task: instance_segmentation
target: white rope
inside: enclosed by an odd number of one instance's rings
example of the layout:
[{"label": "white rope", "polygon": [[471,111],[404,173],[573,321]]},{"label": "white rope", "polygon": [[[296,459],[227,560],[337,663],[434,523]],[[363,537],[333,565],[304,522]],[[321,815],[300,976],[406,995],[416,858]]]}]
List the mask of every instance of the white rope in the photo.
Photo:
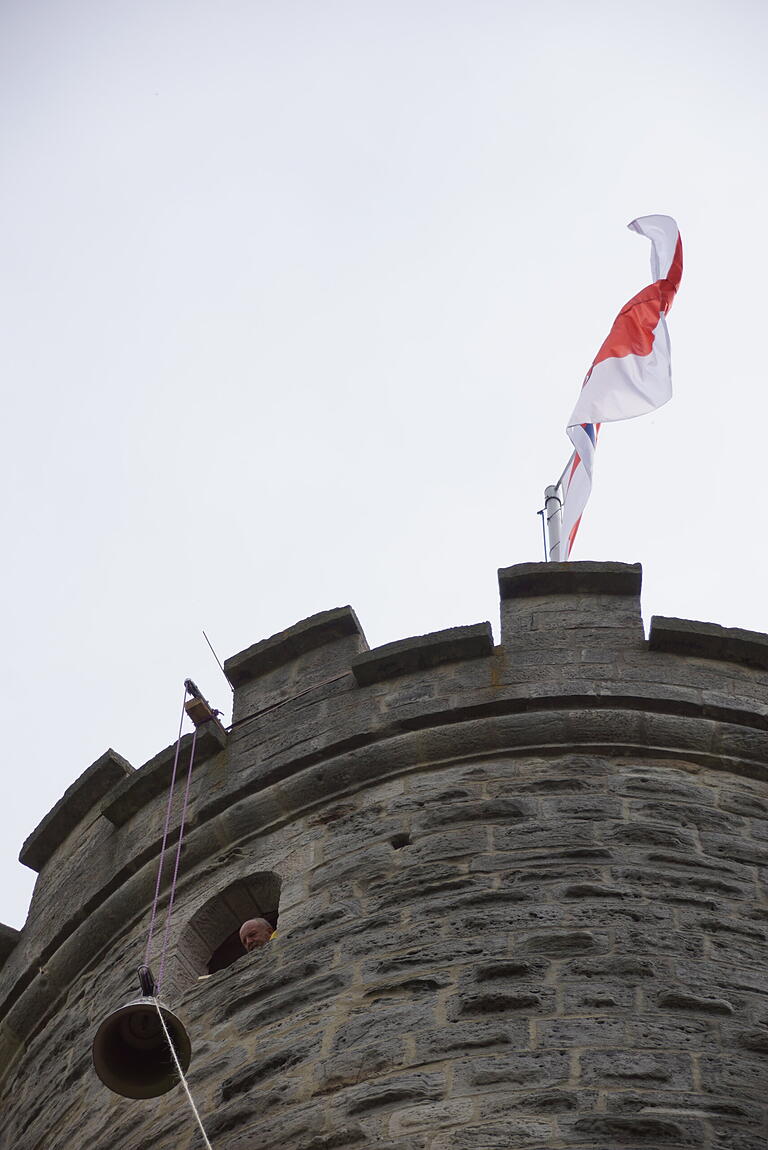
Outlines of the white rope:
[{"label": "white rope", "polygon": [[199,1113],[193,1099],[175,1049],[168,1030],[157,998],[151,998],[157,1010],[165,1037],[171,1052],[180,1081],[184,1089],[203,1138],[207,1150],[213,1150],[207,1136]]}]

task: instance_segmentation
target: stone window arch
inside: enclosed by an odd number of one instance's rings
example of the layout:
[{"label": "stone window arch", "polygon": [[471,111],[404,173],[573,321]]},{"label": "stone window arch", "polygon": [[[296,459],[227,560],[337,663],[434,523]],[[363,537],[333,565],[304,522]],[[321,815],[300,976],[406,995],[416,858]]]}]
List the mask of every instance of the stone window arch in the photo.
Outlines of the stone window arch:
[{"label": "stone window arch", "polygon": [[249,876],[234,881],[207,900],[193,915],[180,934],[177,951],[179,976],[187,984],[229,966],[246,952],[238,939],[240,926],[248,919],[257,917],[266,918],[276,929],[279,912],[281,880],[275,872],[257,872]]}]

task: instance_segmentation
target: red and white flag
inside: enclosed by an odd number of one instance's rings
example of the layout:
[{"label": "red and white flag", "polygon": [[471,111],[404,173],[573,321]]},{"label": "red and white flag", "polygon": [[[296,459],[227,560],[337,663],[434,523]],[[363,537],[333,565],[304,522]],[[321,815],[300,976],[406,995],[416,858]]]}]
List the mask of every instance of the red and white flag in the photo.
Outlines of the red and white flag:
[{"label": "red and white flag", "polygon": [[596,444],[601,424],[635,417],[657,409],[669,400],[672,396],[670,346],[665,317],[670,309],[681,280],[683,262],[681,240],[676,222],[669,216],[653,215],[633,220],[628,227],[651,240],[651,272],[654,280],[623,307],[585,378],[580,396],[566,428],[575,449],[562,477],[562,529],[559,555],[551,558],[565,560],[569,558],[591,487]]}]

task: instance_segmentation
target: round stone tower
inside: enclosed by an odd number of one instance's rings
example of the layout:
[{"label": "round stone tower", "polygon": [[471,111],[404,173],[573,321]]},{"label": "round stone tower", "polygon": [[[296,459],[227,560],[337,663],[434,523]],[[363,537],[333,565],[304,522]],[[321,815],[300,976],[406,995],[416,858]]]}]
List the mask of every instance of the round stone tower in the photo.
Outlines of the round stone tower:
[{"label": "round stone tower", "polygon": [[[654,617],[647,642],[640,622],[640,567],[617,563],[523,564],[500,572],[501,644],[485,622],[369,649],[351,608],[326,611],[244,651],[225,664],[236,695],[233,725],[226,732],[214,721],[201,728],[162,998],[184,1021],[194,1047],[188,1080],[214,1150],[461,1150],[654,1147],[764,1150],[768,1052],[766,928],[768,924],[768,636],[687,621]],[[203,1143],[181,1089],[144,1102],[125,1099],[104,1089],[91,1067],[91,1038],[106,1013],[133,997],[149,921],[173,747],[136,770],[111,750],[85,771],[27,840],[20,858],[40,873],[24,930],[0,929],[0,1143],[18,1150],[192,1150]],[[277,924],[277,937],[260,951],[238,956],[236,928],[257,913]]]}]

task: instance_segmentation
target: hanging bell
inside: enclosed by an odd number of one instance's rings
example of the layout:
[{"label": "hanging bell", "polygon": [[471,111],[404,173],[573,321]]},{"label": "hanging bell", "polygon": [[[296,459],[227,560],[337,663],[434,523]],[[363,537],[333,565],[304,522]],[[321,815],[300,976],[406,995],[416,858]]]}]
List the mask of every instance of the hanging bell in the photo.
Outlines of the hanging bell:
[{"label": "hanging bell", "polygon": [[[159,1008],[182,1070],[186,1073],[191,1059],[191,1043],[182,1022],[169,1008],[145,993],[143,997],[127,1004],[110,1013],[101,1024],[94,1038],[92,1052],[94,1067],[101,1081],[112,1091],[128,1098],[143,1099],[157,1097],[179,1085],[179,1076],[157,1012]],[[154,989],[153,983],[140,975],[142,990]]]}]

